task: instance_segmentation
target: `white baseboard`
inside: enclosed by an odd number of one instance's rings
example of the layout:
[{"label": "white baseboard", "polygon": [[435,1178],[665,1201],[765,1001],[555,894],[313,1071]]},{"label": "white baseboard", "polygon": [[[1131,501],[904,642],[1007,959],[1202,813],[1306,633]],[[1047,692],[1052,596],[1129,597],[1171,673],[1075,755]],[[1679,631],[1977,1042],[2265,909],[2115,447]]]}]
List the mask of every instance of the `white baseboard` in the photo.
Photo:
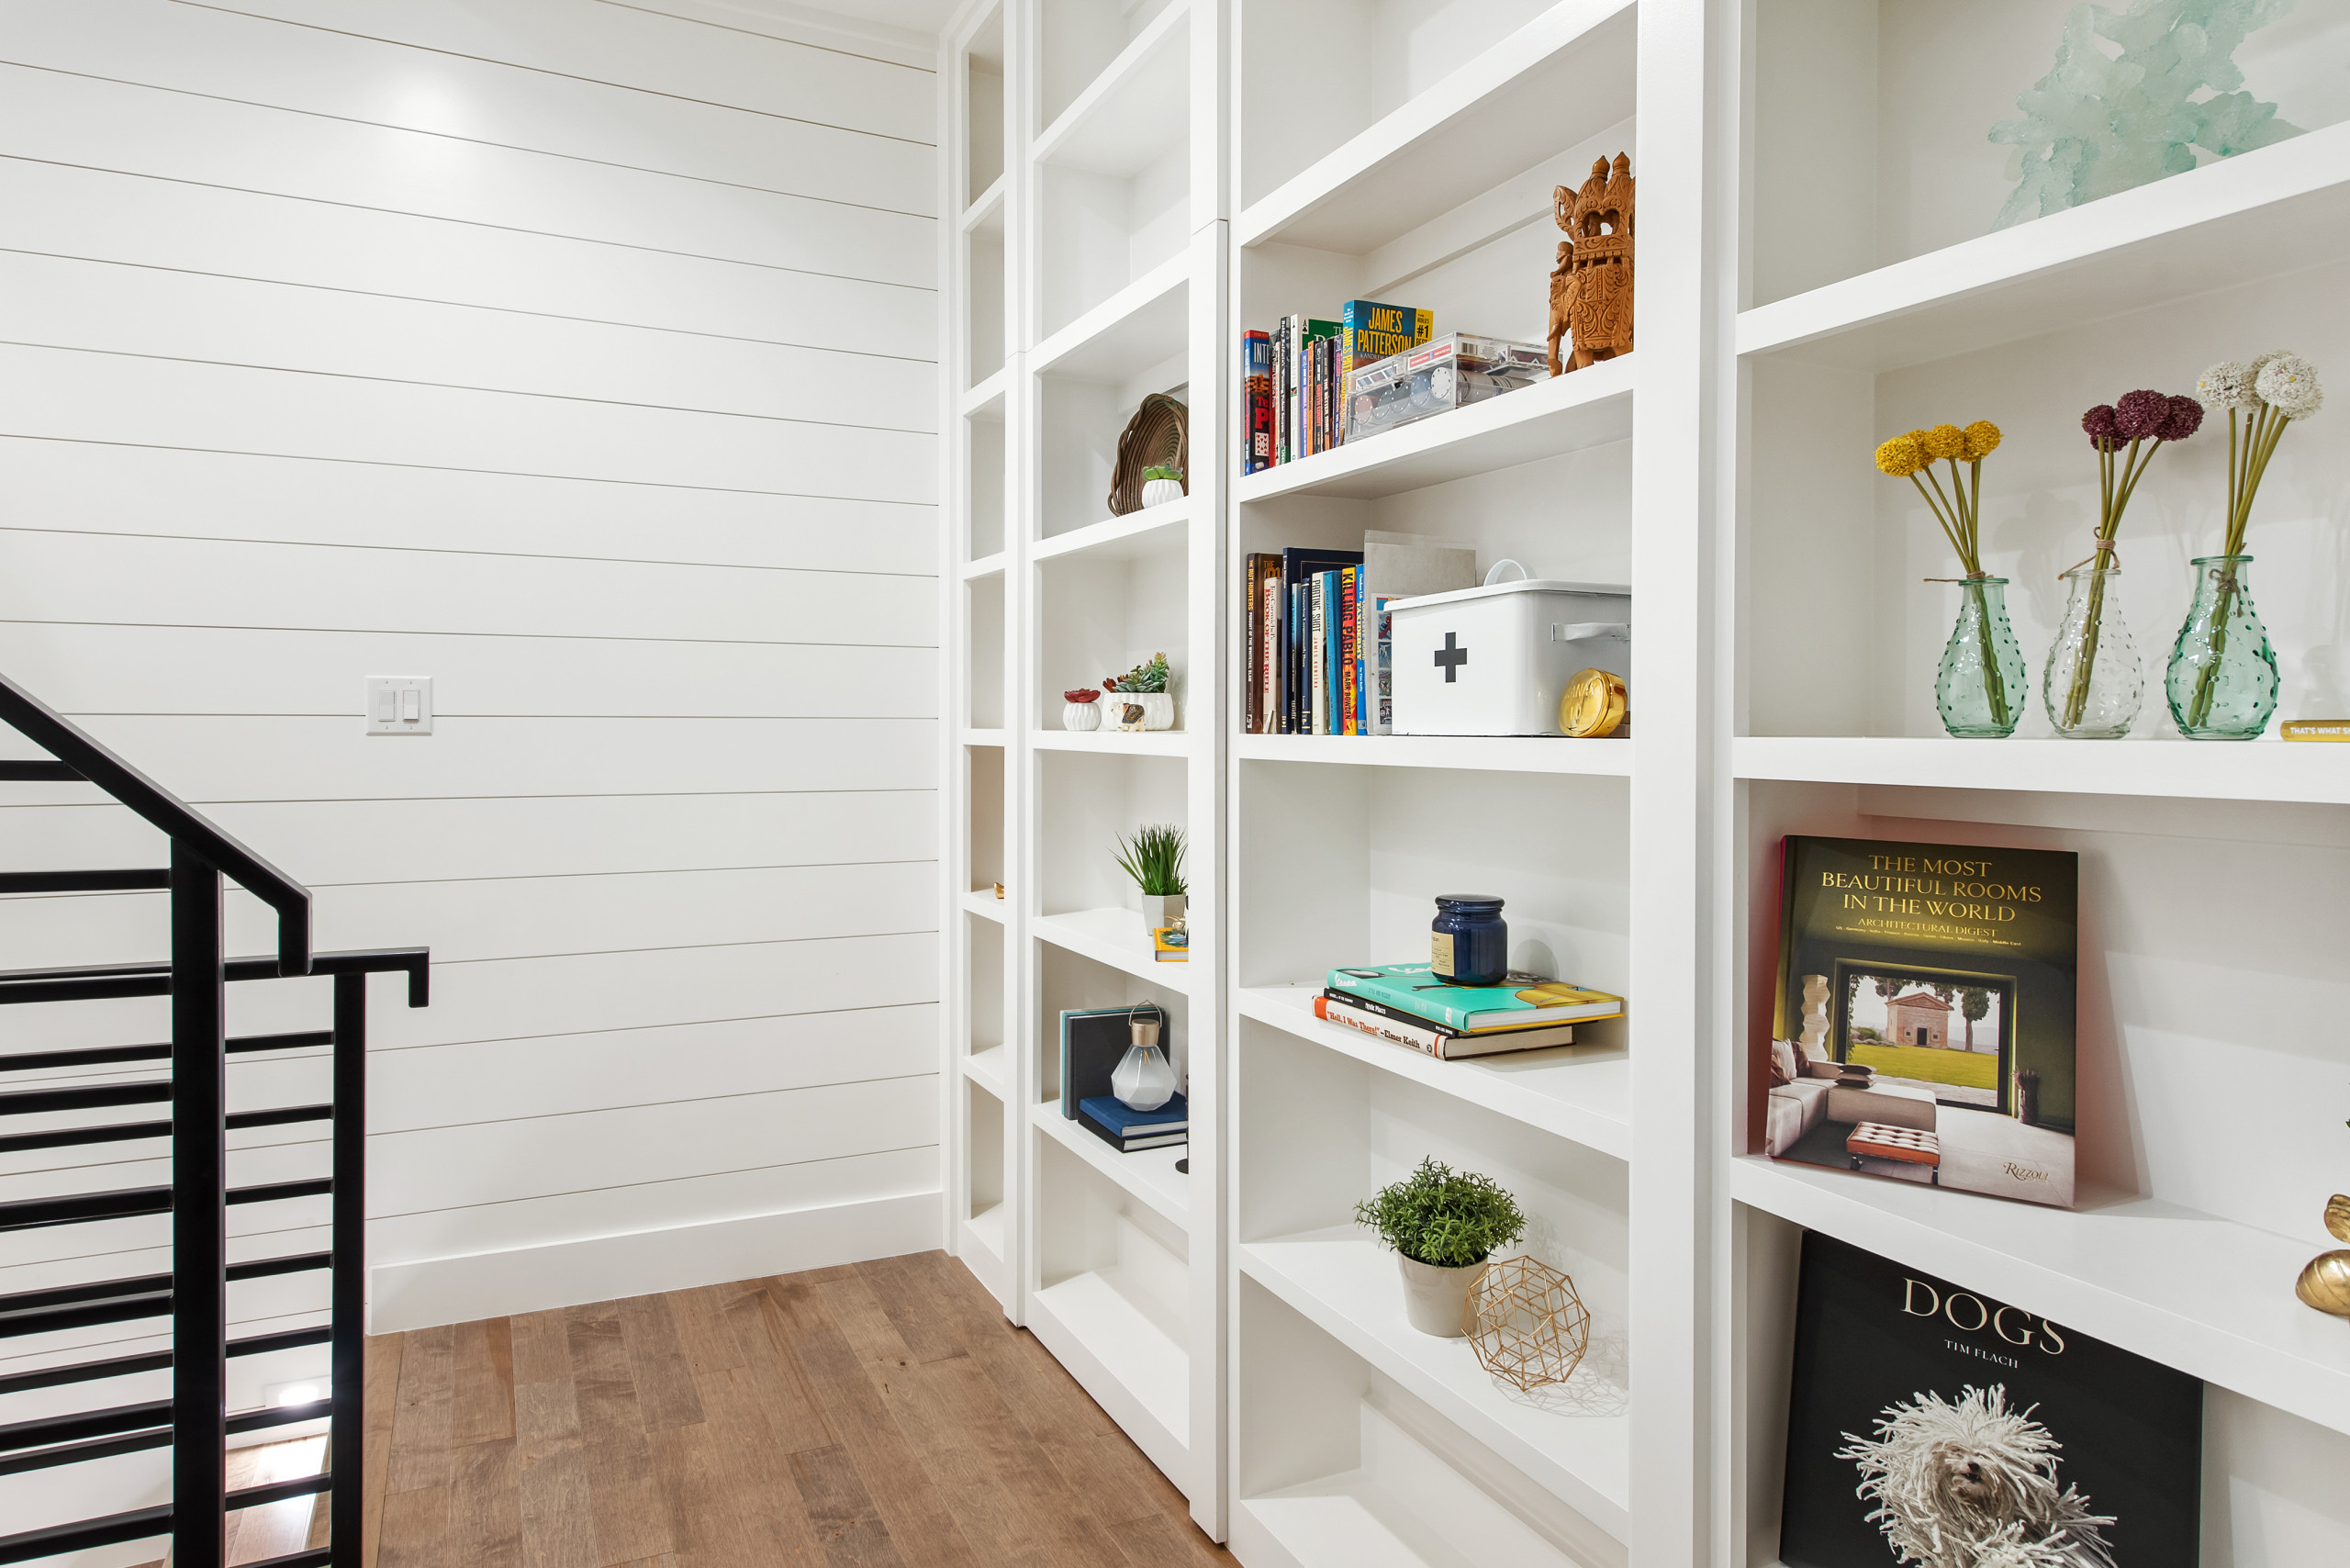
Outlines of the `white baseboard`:
[{"label": "white baseboard", "polygon": [[941,1245],[941,1198],[932,1192],[465,1256],[381,1265],[370,1271],[369,1333],[382,1334],[778,1274],[936,1249]]}]

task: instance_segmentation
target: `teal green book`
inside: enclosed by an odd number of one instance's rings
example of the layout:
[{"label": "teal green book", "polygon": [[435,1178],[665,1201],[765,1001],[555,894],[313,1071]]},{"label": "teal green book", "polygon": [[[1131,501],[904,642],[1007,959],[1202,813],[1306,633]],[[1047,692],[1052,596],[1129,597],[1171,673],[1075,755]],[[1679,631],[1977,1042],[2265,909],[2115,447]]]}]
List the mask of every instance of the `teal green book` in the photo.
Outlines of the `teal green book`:
[{"label": "teal green book", "polygon": [[1510,971],[1500,985],[1486,987],[1455,986],[1438,980],[1427,963],[1332,968],[1326,975],[1326,987],[1466,1033],[1550,1023],[1583,1022],[1621,1016],[1624,999],[1612,994],[1519,971]]}]

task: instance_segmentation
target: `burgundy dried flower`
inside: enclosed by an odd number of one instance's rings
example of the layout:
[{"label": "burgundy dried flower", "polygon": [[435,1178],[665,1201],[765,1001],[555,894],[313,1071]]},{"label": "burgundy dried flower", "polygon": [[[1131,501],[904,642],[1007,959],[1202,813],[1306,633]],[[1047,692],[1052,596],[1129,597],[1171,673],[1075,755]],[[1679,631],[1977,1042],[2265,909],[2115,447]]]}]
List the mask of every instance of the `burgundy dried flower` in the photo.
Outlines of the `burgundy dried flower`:
[{"label": "burgundy dried flower", "polygon": [[2114,406],[2115,420],[2120,435],[2129,440],[2135,441],[2156,436],[2169,418],[2169,400],[2164,394],[2149,389],[2140,389],[2125,393]]},{"label": "burgundy dried flower", "polygon": [[2116,409],[2111,405],[2099,405],[2086,411],[2081,420],[2082,430],[2089,436],[2092,447],[2101,452],[2111,452],[2119,449],[2123,442],[2120,433]]},{"label": "burgundy dried flower", "polygon": [[2202,404],[2192,396],[2175,395],[2167,398],[2168,410],[2166,419],[2156,433],[2159,439],[2167,442],[2183,441],[2193,435],[2200,428],[2205,413]]}]

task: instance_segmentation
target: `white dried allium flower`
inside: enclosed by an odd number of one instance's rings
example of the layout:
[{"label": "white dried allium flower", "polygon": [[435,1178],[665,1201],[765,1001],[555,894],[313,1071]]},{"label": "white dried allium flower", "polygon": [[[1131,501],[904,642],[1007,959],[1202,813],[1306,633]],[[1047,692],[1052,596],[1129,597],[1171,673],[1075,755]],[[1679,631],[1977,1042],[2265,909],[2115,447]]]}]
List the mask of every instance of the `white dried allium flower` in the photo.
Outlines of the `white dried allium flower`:
[{"label": "white dried allium flower", "polygon": [[2281,353],[2271,357],[2259,372],[2254,386],[2259,397],[2289,420],[2309,418],[2322,407],[2323,394],[2314,365],[2296,354]]},{"label": "white dried allium flower", "polygon": [[2224,360],[2211,364],[2202,373],[2196,385],[2196,394],[2208,410],[2232,410],[2251,407],[2256,400],[2252,386],[2252,375],[2242,362]]}]

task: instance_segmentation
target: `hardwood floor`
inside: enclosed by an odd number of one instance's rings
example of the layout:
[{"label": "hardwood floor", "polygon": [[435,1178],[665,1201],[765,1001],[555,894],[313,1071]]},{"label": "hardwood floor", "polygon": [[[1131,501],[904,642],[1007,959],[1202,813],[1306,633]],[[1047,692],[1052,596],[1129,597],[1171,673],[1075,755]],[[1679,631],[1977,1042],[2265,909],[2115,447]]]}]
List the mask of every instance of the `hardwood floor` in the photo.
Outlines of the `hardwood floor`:
[{"label": "hardwood floor", "polygon": [[1031,1336],[1006,1324],[993,1298],[954,1260],[935,1253],[384,1337],[369,1341],[364,1568],[1165,1568],[1235,1562],[1191,1524],[1184,1500]]}]

